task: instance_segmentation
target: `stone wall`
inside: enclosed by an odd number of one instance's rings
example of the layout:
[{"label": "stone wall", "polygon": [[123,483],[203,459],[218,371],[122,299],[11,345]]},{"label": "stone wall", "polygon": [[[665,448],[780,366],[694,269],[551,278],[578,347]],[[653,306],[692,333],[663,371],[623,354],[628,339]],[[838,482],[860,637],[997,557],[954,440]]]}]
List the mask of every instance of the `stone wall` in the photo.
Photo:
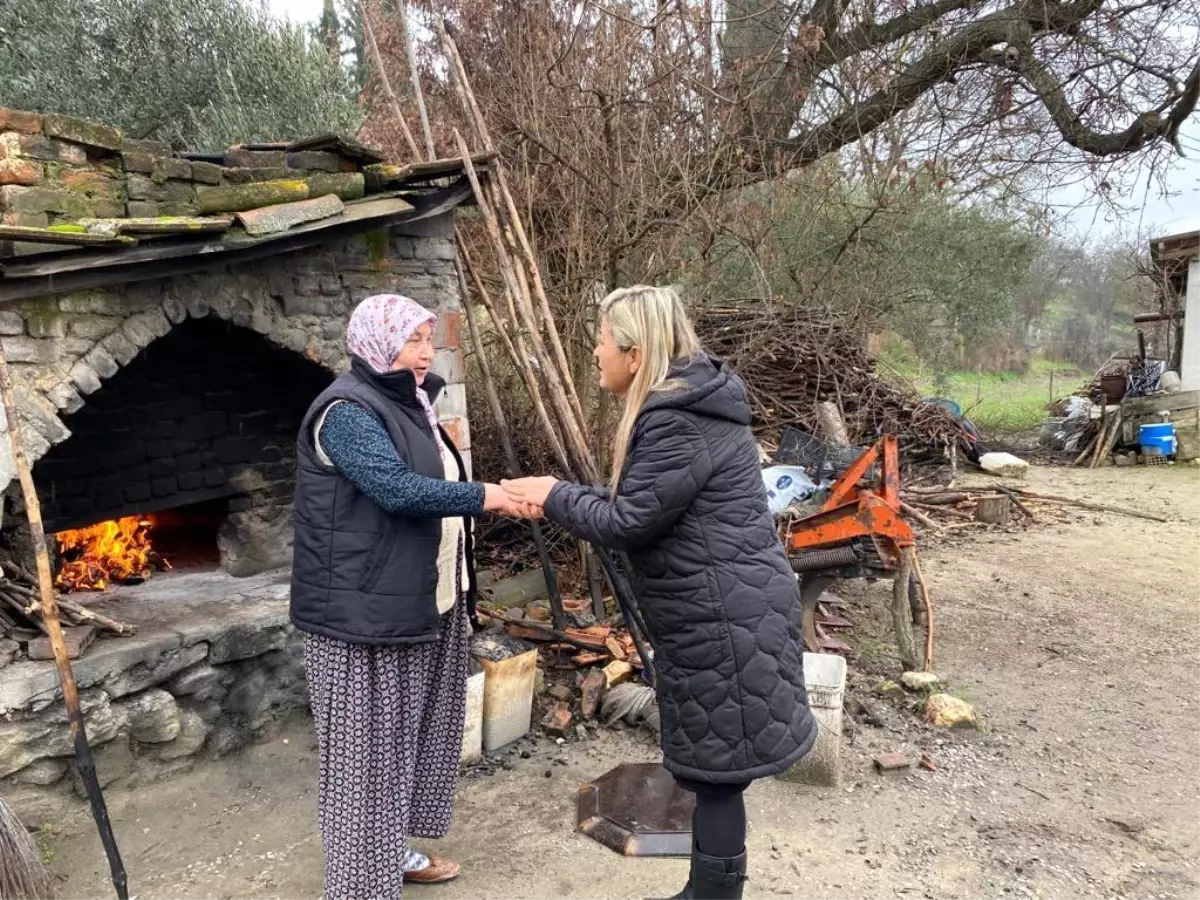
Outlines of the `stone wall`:
[{"label": "stone wall", "polygon": [[[237,580],[215,571],[154,582],[123,598],[110,612],[138,625],[138,635],[102,640],[74,664],[88,734],[102,786],[117,782],[126,786],[166,778],[190,768],[199,759],[220,757],[268,736],[292,713],[307,710],[302,638],[287,622],[288,573],[283,571]],[[52,663],[27,661],[11,664],[0,678],[0,795],[26,825],[33,827],[54,819],[86,794],[76,771],[57,676]]]},{"label": "stone wall", "polygon": [[[174,157],[168,144],[130,139],[113,127],[63,116],[0,109],[0,223],[38,228],[70,223],[86,218],[192,216],[217,210],[237,210],[263,205],[246,186],[268,181],[292,180],[309,182],[312,197],[331,192],[348,199],[364,196],[364,176],[356,163],[333,152],[231,149],[213,159],[201,161]],[[16,243],[17,253],[46,251],[46,245]],[[13,253],[12,245],[1,248]]]},{"label": "stone wall", "polygon": [[[445,424],[469,456],[464,367],[459,342],[459,314],[451,214],[333,242],[318,247],[185,276],[23,301],[0,310],[0,338],[13,374],[27,452],[34,461],[35,478],[43,478],[35,462],[72,435],[72,416],[143,349],[185,320],[212,317],[250,331],[335,373],[347,364],[344,342],[345,323],[355,304],[372,293],[395,292],[411,296],[439,314],[436,369],[449,383],[438,407]],[[0,441],[0,488],[16,479],[7,441]]]}]

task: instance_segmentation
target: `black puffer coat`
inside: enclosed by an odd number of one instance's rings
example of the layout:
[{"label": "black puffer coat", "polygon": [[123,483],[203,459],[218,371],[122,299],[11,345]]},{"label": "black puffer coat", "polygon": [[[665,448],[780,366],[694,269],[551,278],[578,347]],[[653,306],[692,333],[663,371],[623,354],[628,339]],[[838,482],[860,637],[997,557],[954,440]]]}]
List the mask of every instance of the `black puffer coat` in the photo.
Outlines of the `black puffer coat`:
[{"label": "black puffer coat", "polygon": [[817,734],[804,687],[798,587],[779,542],[768,507],[755,444],[749,429],[751,415],[741,380],[719,361],[704,357],[677,364],[671,373],[687,387],[653,394],[637,419],[615,504],[594,487],[558,484],[545,502],[546,515],[576,536],[629,554],[637,593],[655,654],[665,767],[676,775],[708,782],[744,782],[786,770],[809,750]]}]

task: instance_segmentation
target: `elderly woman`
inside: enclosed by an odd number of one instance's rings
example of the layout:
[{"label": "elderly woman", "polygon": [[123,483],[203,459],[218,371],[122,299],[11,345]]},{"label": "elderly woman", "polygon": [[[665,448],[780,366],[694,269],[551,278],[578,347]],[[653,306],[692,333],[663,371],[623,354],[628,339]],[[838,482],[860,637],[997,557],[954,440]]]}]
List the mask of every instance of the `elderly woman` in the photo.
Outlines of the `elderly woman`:
[{"label": "elderly woman", "polygon": [[305,662],[320,755],[318,817],[325,852],[325,900],[397,898],[405,881],[433,883],[456,877],[458,864],[418,852],[408,846],[409,837],[439,838],[447,832],[458,771],[465,714],[469,613],[475,594],[470,518],[488,510],[517,515],[524,511],[499,486],[469,482],[459,454],[432,409],[444,382],[432,372],[434,314],[404,296],[383,295],[366,298],[352,313],[346,335],[352,366],[313,402],[299,430],[290,619],[306,635]]}]

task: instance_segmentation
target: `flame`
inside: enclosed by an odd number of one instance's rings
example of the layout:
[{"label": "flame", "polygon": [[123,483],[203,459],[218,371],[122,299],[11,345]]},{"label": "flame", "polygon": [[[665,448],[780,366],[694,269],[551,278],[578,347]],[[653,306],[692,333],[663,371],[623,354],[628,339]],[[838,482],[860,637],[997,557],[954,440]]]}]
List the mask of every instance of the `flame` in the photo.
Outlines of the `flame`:
[{"label": "flame", "polygon": [[169,564],[154,551],[149,535],[155,520],[148,516],[128,516],[81,528],[56,533],[56,538],[62,564],[55,583],[60,590],[104,590],[112,584],[145,579],[154,568],[170,568]]}]

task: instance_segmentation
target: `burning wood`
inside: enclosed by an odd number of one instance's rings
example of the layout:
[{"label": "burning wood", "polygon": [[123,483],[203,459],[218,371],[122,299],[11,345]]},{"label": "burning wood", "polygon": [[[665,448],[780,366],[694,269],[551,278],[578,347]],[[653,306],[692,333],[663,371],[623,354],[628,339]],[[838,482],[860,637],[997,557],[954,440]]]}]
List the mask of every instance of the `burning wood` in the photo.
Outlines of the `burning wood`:
[{"label": "burning wood", "polygon": [[149,536],[155,520],[149,516],[130,516],[95,524],[84,528],[62,531],[55,535],[62,564],[55,582],[57,588],[64,591],[103,591],[113,584],[130,584],[143,582],[156,569],[170,569],[169,563],[154,550]]}]

